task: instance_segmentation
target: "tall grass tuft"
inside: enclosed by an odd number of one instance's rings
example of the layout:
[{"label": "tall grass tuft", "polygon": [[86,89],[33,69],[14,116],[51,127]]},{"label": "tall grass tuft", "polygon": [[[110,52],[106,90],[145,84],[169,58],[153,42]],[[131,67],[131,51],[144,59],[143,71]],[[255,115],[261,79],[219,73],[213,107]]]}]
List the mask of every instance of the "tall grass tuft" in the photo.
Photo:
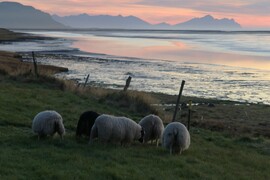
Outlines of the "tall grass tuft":
[{"label": "tall grass tuft", "polygon": [[124,91],[120,91],[118,92],[114,92],[108,94],[99,100],[106,102],[108,105],[117,107],[130,110],[131,112],[138,113],[145,115],[146,115],[150,113],[158,115],[160,115],[160,113],[157,109],[150,105],[153,104],[157,101],[149,95],[146,94],[141,92],[134,91],[122,92]]},{"label": "tall grass tuft", "polygon": [[17,54],[8,53],[4,52],[0,52],[0,72],[1,74],[10,76],[13,80],[17,80],[23,82],[31,82],[47,84],[51,87],[60,89],[64,91],[69,91],[74,93],[80,96],[91,96],[96,99],[109,105],[121,108],[138,115],[147,115],[151,113],[161,116],[161,111],[155,107],[150,105],[157,103],[157,100],[150,95],[152,94],[142,92],[134,91],[129,91],[125,92],[117,90],[106,89],[99,87],[95,87],[87,86],[85,87],[79,86],[73,81],[69,80],[57,79],[54,75],[59,72],[67,71],[69,69],[59,67],[44,65],[38,65],[38,77],[35,76],[34,72],[33,63],[23,62],[18,59]]}]

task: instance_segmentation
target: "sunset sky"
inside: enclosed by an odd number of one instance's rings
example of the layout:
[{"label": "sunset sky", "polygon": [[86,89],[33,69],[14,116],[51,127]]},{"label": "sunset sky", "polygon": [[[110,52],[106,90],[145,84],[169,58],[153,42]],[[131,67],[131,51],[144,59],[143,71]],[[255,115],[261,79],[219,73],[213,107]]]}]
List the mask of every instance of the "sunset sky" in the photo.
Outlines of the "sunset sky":
[{"label": "sunset sky", "polygon": [[151,23],[157,23],[166,22],[172,24],[174,24],[188,20],[195,17],[201,17],[210,14],[217,18],[233,18],[245,28],[270,28],[270,0],[190,0],[45,0],[20,0],[16,1],[25,5],[30,5],[36,8],[51,14],[64,15],[71,15],[85,13],[92,15],[108,14],[109,15],[118,15],[120,14],[124,16],[133,15]]}]

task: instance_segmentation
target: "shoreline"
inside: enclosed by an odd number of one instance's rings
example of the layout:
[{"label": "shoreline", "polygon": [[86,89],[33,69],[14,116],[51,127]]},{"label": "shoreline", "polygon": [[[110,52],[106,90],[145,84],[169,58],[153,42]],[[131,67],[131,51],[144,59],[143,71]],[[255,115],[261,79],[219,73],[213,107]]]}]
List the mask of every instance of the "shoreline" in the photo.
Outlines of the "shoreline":
[{"label": "shoreline", "polygon": [[[246,134],[251,134],[254,136],[258,136],[262,135],[270,138],[270,124],[269,120],[270,114],[270,105],[257,104],[251,103],[246,103],[235,101],[224,100],[204,98],[183,96],[181,98],[181,110],[176,118],[185,124],[187,123],[188,111],[187,105],[190,99],[195,104],[192,108],[192,116],[191,126],[199,127],[215,131],[219,131],[231,134],[236,136]],[[149,103],[161,113],[165,123],[170,122],[174,111],[174,105],[176,101],[177,95],[171,95],[162,93],[150,92],[145,92],[128,90],[128,93],[132,93],[139,94],[142,98],[146,97],[155,100]],[[32,63],[21,62],[18,54],[10,52],[0,52],[0,64],[6,64],[6,66],[28,65],[32,70]],[[86,86],[90,91],[93,87],[97,91],[105,91],[110,94],[117,93],[121,91],[106,88]],[[48,73],[53,74],[60,72],[62,68],[58,67],[53,67],[55,70]],[[43,69],[46,73],[52,66],[37,65],[44,68]]]},{"label": "shoreline", "polygon": [[[22,62],[22,58],[20,54],[15,52],[5,51],[0,51],[0,63],[3,69],[7,68],[12,67],[13,69],[18,67],[21,66],[25,69],[25,66],[32,66],[32,62]],[[23,33],[16,33],[12,31],[6,29],[0,28],[0,45],[1,43],[14,42],[21,42],[31,40],[38,40],[53,39],[49,37],[47,37],[31,36],[31,35]],[[68,68],[54,66],[52,65],[44,65],[40,64],[39,67],[40,67],[42,71],[48,71],[56,73],[63,72],[67,72]]]},{"label": "shoreline", "polygon": [[[163,34],[159,35],[159,33],[151,35],[150,31],[145,34],[140,35],[140,32],[135,31],[129,35],[128,31],[117,31],[105,29],[92,30],[88,33],[80,33],[81,29],[77,29],[78,32],[68,30],[66,35],[64,31],[56,30],[52,35],[50,31],[39,32],[35,30],[27,31],[35,34],[44,36],[51,35],[55,37],[59,37],[76,40],[73,47],[81,49],[82,51],[91,52],[100,52],[105,54],[126,57],[135,57],[145,59],[154,59],[163,61],[184,62],[189,62],[221,65],[242,68],[262,70],[269,70],[266,68],[269,64],[269,57],[267,45],[261,47],[249,46],[251,45],[233,42],[233,37],[227,40],[236,46],[226,46],[227,44],[221,40],[223,36],[219,35],[218,37],[213,36],[212,32],[208,32],[207,39],[203,40],[203,33],[195,34],[191,32],[188,32],[181,35],[181,32],[169,34]],[[240,34],[234,34],[235,38],[240,38],[238,42],[245,41],[245,34],[238,33]],[[155,46],[162,48],[164,42],[164,51],[158,50]],[[83,39],[77,38],[77,35],[83,35]],[[91,38],[91,41],[84,40],[84,38]],[[133,38],[137,43],[139,45],[133,44]],[[204,41],[209,39],[209,43],[205,44]],[[146,45],[142,46],[145,40]],[[254,38],[258,38],[261,36],[255,36]],[[119,47],[123,51],[118,51]],[[122,38],[128,38],[128,41]],[[22,30],[21,32],[28,32]],[[219,32],[224,34],[226,32]],[[156,45],[151,45],[153,43]]]},{"label": "shoreline", "polygon": [[10,30],[2,28],[0,28],[0,45],[1,43],[10,42],[22,42],[30,40],[50,40],[55,38],[49,37],[44,37],[30,34],[26,33],[22,33],[14,32]]},{"label": "shoreline", "polygon": [[[88,58],[83,56],[83,54],[92,55],[92,53],[85,52],[78,49],[71,50],[67,49],[66,51],[62,50],[48,51],[36,51],[36,55],[41,54],[41,58],[50,59],[57,59],[62,56],[68,59],[73,59],[81,61],[81,58]],[[131,62],[132,64],[133,60],[131,59],[123,59],[123,57],[118,57],[121,59],[117,59],[117,57],[111,57],[110,55],[100,54],[94,54],[93,53],[93,57],[89,56],[90,57],[86,61],[90,60],[99,61],[101,63],[113,61],[122,62],[124,63]],[[232,100],[231,97],[224,97],[220,96],[220,99],[213,97],[205,97],[199,94],[195,95],[189,96],[193,98],[210,99],[215,99],[223,101],[231,101],[243,104],[244,103],[259,104],[270,105],[261,101],[251,101],[239,98],[239,100]],[[114,84],[102,83],[98,80],[91,82],[91,86],[92,85],[104,88],[117,89],[122,88],[125,80],[122,80],[123,84],[121,83]],[[46,39],[46,37],[31,36],[27,37],[28,34],[13,32],[8,30],[4,30],[14,36],[19,36],[19,40],[22,36],[23,38],[28,37],[24,40],[29,39],[35,40]],[[49,64],[57,69],[58,68],[60,69],[59,72],[67,72],[66,76],[70,74],[66,67],[70,67],[62,64],[62,62],[60,66],[55,63],[50,64],[45,61],[41,60],[40,64],[41,63],[45,64]],[[78,81],[78,83],[84,83],[84,79],[87,74],[83,77],[76,77],[75,79],[75,74],[72,74],[71,78],[63,77],[65,76],[59,78],[65,78]],[[173,94],[163,91],[141,90],[139,87],[138,91],[141,91],[157,93],[162,93],[174,96]],[[28,54],[28,61],[26,58],[25,60],[31,63],[32,61],[32,57],[31,52],[22,52],[19,54]],[[135,62],[152,63],[142,59],[137,60],[137,57]],[[174,87],[175,91],[174,94],[178,94],[178,87]],[[209,65],[204,63],[187,63],[190,64],[196,64]],[[204,94],[207,96],[214,96],[218,94]],[[0,44],[1,42],[1,28],[0,31]],[[19,42],[16,40],[10,39],[10,41]],[[58,38],[53,38],[49,37],[48,39],[56,39]],[[106,57],[98,57],[102,55]],[[161,60],[157,61],[158,62]],[[163,61],[166,62],[168,61]]]},{"label": "shoreline", "polygon": [[[120,89],[124,87],[125,80],[128,76],[132,76],[133,80],[131,83],[131,89],[148,92],[161,93],[172,95],[177,95],[179,90],[178,81],[171,87],[167,86],[159,86],[147,87],[149,82],[150,83],[157,83],[157,78],[161,77],[160,81],[164,84],[164,80],[171,84],[170,80],[171,78],[175,79],[173,76],[165,78],[160,75],[157,68],[161,67],[161,73],[166,72],[170,73],[170,69],[164,64],[159,62],[155,63],[142,60],[119,59],[111,57],[99,57],[93,56],[85,57],[72,53],[58,51],[52,52],[47,51],[47,52],[37,52],[40,62],[47,64],[52,64],[68,67],[72,67],[72,64],[77,62],[79,64],[74,68],[70,68],[71,71],[68,72],[59,76],[61,78],[73,80],[77,81],[77,83],[84,83],[86,77],[89,72],[92,72],[88,85],[112,89]],[[248,97],[245,98],[241,96],[237,97],[239,91],[231,92],[231,96],[226,97],[226,92],[221,89],[221,90],[214,91],[207,94],[206,90],[197,89],[196,82],[202,78],[199,76],[197,68],[189,68],[189,67],[197,66],[197,64],[188,63],[190,64],[184,64],[178,67],[183,69],[182,78],[186,77],[188,79],[184,79],[190,84],[187,88],[188,92],[186,96],[208,99],[216,99],[224,101],[232,101],[240,103],[263,104],[270,105],[268,98],[264,103],[262,98],[260,100],[258,95],[252,98]],[[233,69],[229,68],[222,74],[225,75],[231,76],[231,73],[235,73],[232,78],[223,80],[222,79],[214,82],[215,87],[219,84],[227,87],[231,83],[230,79],[237,77],[243,78],[247,75],[251,75],[257,73],[256,71],[252,72],[249,72],[242,70]],[[105,75],[104,79],[102,78],[106,72],[102,72],[106,69],[111,68],[115,68],[115,66],[119,66],[121,70],[116,74],[112,73],[112,78]],[[146,66],[156,70],[153,75],[146,72],[142,69],[142,65],[146,65]],[[24,61],[32,61],[31,56],[28,52],[24,52]],[[183,74],[185,70],[191,76],[193,71],[196,78],[201,78],[199,79],[191,79]],[[129,66],[134,67],[138,67],[138,70],[130,72],[125,69]],[[209,73],[212,69],[205,69],[207,65],[202,64],[204,68],[208,73],[203,76],[207,77]],[[138,84],[142,79],[143,77],[148,83],[142,82],[144,84]],[[239,86],[247,86],[244,81],[240,82]],[[101,68],[101,72],[97,72],[93,67]],[[206,83],[199,86],[210,84],[212,82],[208,81]],[[107,78],[116,79],[111,81]],[[195,94],[197,90],[200,93]],[[117,69],[109,69],[113,71]],[[218,80],[215,76],[214,80]],[[254,78],[249,81],[254,81]],[[238,85],[233,82],[233,85]],[[218,94],[220,92],[224,94]],[[220,66],[219,68],[224,68]],[[152,78],[154,78],[152,82]]]}]

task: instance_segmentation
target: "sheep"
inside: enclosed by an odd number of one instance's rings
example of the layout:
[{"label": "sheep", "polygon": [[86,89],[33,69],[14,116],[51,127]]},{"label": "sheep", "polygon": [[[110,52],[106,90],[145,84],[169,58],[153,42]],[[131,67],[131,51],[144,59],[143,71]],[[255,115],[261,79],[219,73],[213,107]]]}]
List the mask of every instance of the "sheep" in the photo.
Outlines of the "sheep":
[{"label": "sheep", "polygon": [[94,123],[96,119],[100,114],[97,113],[92,111],[87,111],[82,114],[81,115],[78,122],[77,126],[76,135],[77,137],[81,137],[83,135],[87,136],[89,139],[90,135],[91,129],[94,124]]},{"label": "sheep", "polygon": [[170,150],[170,154],[174,153],[178,153],[181,154],[182,152],[183,151],[189,148],[190,144],[190,136],[189,132],[185,126],[182,123],[178,122],[171,122],[173,123],[169,123],[164,130],[162,140],[162,146]]},{"label": "sheep", "polygon": [[114,142],[118,143],[119,142],[123,145],[130,143],[134,140],[138,140],[141,142],[143,142],[144,131],[142,127],[131,119],[124,117],[117,117],[109,115],[103,114],[98,117],[95,122],[92,128],[90,138],[89,144],[91,144],[96,137],[100,138],[103,142]]},{"label": "sheep", "polygon": [[63,139],[63,136],[65,132],[65,129],[63,124],[63,120],[60,114],[55,111],[50,110],[46,110],[46,111],[39,112],[34,118],[32,122],[32,128],[33,132],[38,134],[38,138],[39,140],[41,136],[42,137],[49,135],[53,136],[56,132],[60,135],[61,139]]},{"label": "sheep", "polygon": [[152,140],[156,140],[156,143],[157,147],[160,139],[161,139],[163,131],[164,131],[164,126],[162,121],[158,116],[154,115],[150,114],[152,115],[149,115],[140,120],[139,124],[142,126],[145,131],[144,140],[146,143],[151,140],[151,144],[152,142]]}]

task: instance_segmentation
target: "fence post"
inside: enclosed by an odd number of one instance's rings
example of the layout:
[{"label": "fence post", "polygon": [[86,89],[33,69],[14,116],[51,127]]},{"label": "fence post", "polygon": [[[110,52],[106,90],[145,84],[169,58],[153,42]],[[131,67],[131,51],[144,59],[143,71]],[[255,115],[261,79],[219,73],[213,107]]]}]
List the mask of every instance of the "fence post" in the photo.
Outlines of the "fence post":
[{"label": "fence post", "polygon": [[126,84],[124,88],[124,91],[128,91],[127,90],[130,84],[132,77],[130,75],[126,81]]},{"label": "fence post", "polygon": [[187,128],[189,131],[190,127],[191,113],[192,111],[192,102],[190,99],[189,104],[188,117],[188,124]]},{"label": "fence post", "polygon": [[85,87],[88,81],[90,75],[88,74],[85,81],[84,86]]},{"label": "fence post", "polygon": [[185,82],[183,79],[182,81],[179,93],[176,104],[175,110],[172,121],[173,123],[175,120],[176,116],[179,106],[180,99],[181,97]]},{"label": "fence post", "polygon": [[39,77],[37,66],[37,65],[34,52],[32,51],[33,62],[35,75],[37,77]]}]

